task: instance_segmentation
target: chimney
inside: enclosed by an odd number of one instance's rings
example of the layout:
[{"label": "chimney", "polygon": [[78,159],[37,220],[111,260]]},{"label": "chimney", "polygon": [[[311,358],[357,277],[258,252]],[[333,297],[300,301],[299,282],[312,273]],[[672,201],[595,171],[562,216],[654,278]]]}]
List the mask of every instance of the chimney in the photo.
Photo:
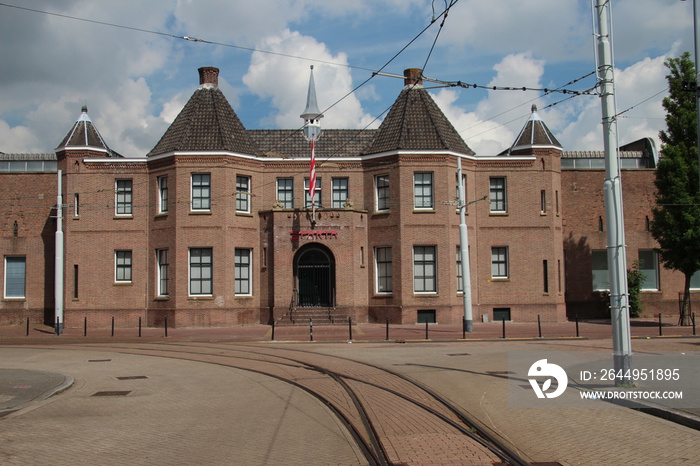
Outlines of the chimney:
[{"label": "chimney", "polygon": [[404,75],[405,79],[404,82],[405,86],[422,87],[423,83],[422,78],[422,69],[414,68],[410,68],[405,70],[404,71]]},{"label": "chimney", "polygon": [[215,67],[202,67],[198,69],[200,81],[200,86],[205,87],[218,87],[218,79],[219,69]]}]

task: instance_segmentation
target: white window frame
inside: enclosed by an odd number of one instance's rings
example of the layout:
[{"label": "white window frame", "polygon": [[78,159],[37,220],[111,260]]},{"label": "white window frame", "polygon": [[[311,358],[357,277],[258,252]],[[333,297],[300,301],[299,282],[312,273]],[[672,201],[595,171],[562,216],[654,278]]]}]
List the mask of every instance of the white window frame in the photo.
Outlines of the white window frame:
[{"label": "white window frame", "polygon": [[491,279],[510,279],[509,254],[509,248],[506,246],[493,246],[491,249]]},{"label": "white window frame", "polygon": [[[322,178],[317,175],[316,180],[315,196],[314,200],[316,207],[322,207]],[[311,201],[308,194],[309,188],[310,179],[305,177],[304,184],[304,204],[306,209],[311,208]]]},{"label": "white window frame", "polygon": [[[489,208],[491,213],[508,213],[507,190],[507,181],[506,177],[489,177]],[[498,181],[502,181],[502,185],[497,187],[494,183]]]},{"label": "white window frame", "polygon": [[414,210],[435,210],[434,193],[434,176],[433,172],[415,172],[413,177],[414,183],[413,197],[414,199]]},{"label": "white window frame", "polygon": [[236,212],[245,213],[251,213],[251,200],[252,200],[250,192],[251,188],[251,177],[246,175],[236,175],[236,194],[235,198],[236,202]]},{"label": "white window frame", "polygon": [[[26,271],[27,263],[26,256],[13,255],[11,256],[5,256],[4,260],[4,264],[3,295],[5,299],[26,299],[26,295],[27,275]],[[21,295],[17,294],[8,295],[10,280],[18,280],[18,278],[10,276],[10,268],[15,268],[8,265],[10,262],[23,264],[22,271],[22,291]],[[13,275],[18,273],[17,271],[13,270]]]},{"label": "white window frame", "polygon": [[332,208],[338,208],[336,209],[344,208],[346,203],[349,196],[349,177],[338,177],[336,178],[332,178]]},{"label": "white window frame", "polygon": [[[115,260],[115,268],[114,279],[115,283],[132,283],[133,277],[133,254],[131,250],[115,250],[114,256]],[[124,272],[121,278],[120,276],[120,271]],[[128,278],[125,277],[128,273]]]},{"label": "white window frame", "polygon": [[[211,193],[212,195],[211,186],[211,173],[192,173],[190,179],[191,194],[190,197],[191,203],[190,205],[191,211],[211,211]],[[208,183],[206,184],[199,184],[195,187],[195,177],[207,177]],[[195,198],[195,189],[202,190],[206,188],[208,192],[206,196],[199,195]],[[195,199],[203,205],[206,203],[206,207],[199,206],[195,208]],[[204,178],[200,178],[202,181]]]},{"label": "white window frame", "polygon": [[[375,204],[377,212],[386,212],[390,211],[390,178],[389,174],[385,174],[381,175],[375,175]],[[384,182],[384,185],[380,186],[380,182]]]},{"label": "white window frame", "polygon": [[[417,245],[413,247],[413,289],[415,294],[437,294],[438,290],[438,279],[437,246],[433,245]],[[433,261],[422,260],[418,261],[418,256],[420,252],[424,257],[430,248],[432,251]],[[428,267],[432,267],[432,275],[426,273],[425,268]],[[426,283],[432,279],[432,288],[426,286]],[[422,281],[422,286],[418,287],[416,285],[417,281]],[[423,275],[417,275],[421,267],[422,269]]]},{"label": "white window frame", "polygon": [[[133,216],[133,179],[115,179],[115,216],[126,216],[128,217]],[[123,187],[119,187],[121,183]]]},{"label": "white window frame", "polygon": [[[294,179],[289,177],[285,177],[283,178],[278,178],[276,187],[277,191],[277,201],[280,202],[285,209],[294,209]],[[282,190],[281,188],[280,182],[284,182]],[[283,197],[279,196],[284,193]]]},{"label": "white window frame", "polygon": [[[391,247],[374,247],[375,267],[375,290],[376,294],[389,295],[393,294],[393,252]],[[382,285],[384,285],[384,289],[382,289]],[[388,254],[388,261],[387,258],[387,252]]]},{"label": "white window frame", "polygon": [[156,286],[157,292],[157,296],[161,297],[165,297],[169,296],[169,270],[168,249],[156,249],[156,276],[157,282]]},{"label": "white window frame", "polygon": [[157,176],[158,194],[158,213],[162,214],[168,212],[168,176]]},{"label": "white window frame", "polygon": [[[644,281],[641,286],[641,290],[650,291],[657,291],[660,289],[659,270],[659,266],[658,253],[653,250],[647,250],[641,249],[638,251],[639,271],[645,274]],[[642,254],[651,254],[650,262],[651,261],[653,267],[642,268],[646,260],[643,259]],[[647,271],[653,271],[653,277],[650,278]],[[652,286],[649,285],[651,280],[653,280]]]},{"label": "white window frame", "polygon": [[[235,248],[234,259],[234,294],[237,296],[252,296],[253,292],[253,278],[252,274],[253,268],[253,250],[250,248]],[[246,259],[248,262],[242,262],[238,260],[241,258]],[[246,291],[243,289],[245,284]]]},{"label": "white window frame", "polygon": [[[206,296],[213,296],[213,248],[209,247],[193,247],[188,249],[188,295],[193,297]],[[192,262],[193,255],[193,251],[199,251],[200,253],[204,251],[209,251],[209,262],[198,262],[200,272],[208,269],[209,275],[208,279],[200,277],[196,278],[193,278],[193,260]],[[200,284],[200,292],[196,293],[193,293],[192,288],[193,280],[197,280]],[[201,284],[205,283],[209,282],[210,293],[205,293],[201,292]]]}]

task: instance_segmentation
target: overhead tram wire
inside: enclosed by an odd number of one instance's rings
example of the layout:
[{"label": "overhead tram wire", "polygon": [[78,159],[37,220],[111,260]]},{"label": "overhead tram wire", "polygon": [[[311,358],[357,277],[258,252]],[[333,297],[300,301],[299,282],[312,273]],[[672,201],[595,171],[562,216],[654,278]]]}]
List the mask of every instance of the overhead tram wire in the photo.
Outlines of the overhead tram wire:
[{"label": "overhead tram wire", "polygon": [[[43,14],[101,25],[168,37],[213,45],[217,45],[251,51],[265,53],[310,61],[373,72],[369,77],[331,105],[325,109],[322,113],[326,112],[354,93],[378,75],[419,38],[440,18],[447,15],[450,8],[460,0],[451,0],[447,8],[436,17],[433,15],[431,22],[395,54],[377,71],[367,68],[291,55],[240,46],[173,34],[116,24],[102,21],[94,20],[13,5],[0,2],[0,6],[8,7]],[[363,128],[358,130],[358,134],[365,130],[391,108],[390,106]],[[291,131],[288,136],[271,149],[273,150],[293,135],[295,131]],[[321,164],[328,161],[335,154],[331,154],[319,163]],[[226,198],[237,193],[217,196],[217,199]],[[102,189],[94,191],[95,194],[112,190],[110,189]],[[228,164],[219,166],[226,169]],[[185,201],[176,200],[177,203],[190,201]],[[444,18],[440,27],[444,26]],[[353,141],[349,141],[341,148]],[[430,58],[430,53],[425,62]]]},{"label": "overhead tram wire", "polygon": [[77,21],[105,26],[176,39],[237,49],[252,52],[256,52],[319,63],[371,72],[374,70],[368,68],[330,61],[265,50],[252,47],[248,47],[227,43],[197,38],[185,35],[180,35],[142,28],[130,26],[104,21],[85,18],[43,10],[4,3],[0,1],[0,7],[5,7],[67,19]]}]

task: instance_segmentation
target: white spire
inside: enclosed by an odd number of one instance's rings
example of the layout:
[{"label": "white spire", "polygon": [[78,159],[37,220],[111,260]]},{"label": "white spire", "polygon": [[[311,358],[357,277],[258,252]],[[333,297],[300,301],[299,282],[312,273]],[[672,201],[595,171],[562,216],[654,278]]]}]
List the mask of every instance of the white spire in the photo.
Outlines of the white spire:
[{"label": "white spire", "polygon": [[300,116],[305,122],[303,130],[304,137],[308,140],[317,140],[321,134],[321,129],[319,121],[324,116],[320,111],[317,103],[314,78],[313,73],[313,64],[311,67],[306,107],[304,111]]}]

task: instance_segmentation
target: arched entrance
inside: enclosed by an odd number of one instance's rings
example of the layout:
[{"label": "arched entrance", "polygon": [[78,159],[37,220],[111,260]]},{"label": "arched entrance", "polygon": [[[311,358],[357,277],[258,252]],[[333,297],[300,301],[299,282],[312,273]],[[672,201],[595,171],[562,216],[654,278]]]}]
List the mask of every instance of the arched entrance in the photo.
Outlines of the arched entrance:
[{"label": "arched entrance", "polygon": [[303,307],[333,307],[335,303],[335,265],[333,254],[324,246],[317,244],[310,244],[298,251],[295,257],[294,266],[294,276],[297,292],[297,305]]}]

